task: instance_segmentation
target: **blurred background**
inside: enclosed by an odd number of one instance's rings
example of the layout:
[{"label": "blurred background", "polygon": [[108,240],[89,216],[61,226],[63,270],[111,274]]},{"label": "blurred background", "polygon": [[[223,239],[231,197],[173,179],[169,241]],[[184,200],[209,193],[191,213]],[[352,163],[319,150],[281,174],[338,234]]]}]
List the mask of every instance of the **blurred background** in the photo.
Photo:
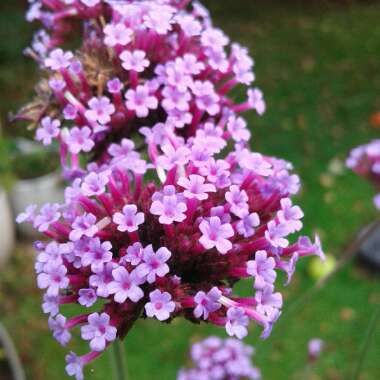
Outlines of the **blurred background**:
[{"label": "blurred background", "polygon": [[[248,47],[256,62],[257,84],[264,92],[269,110],[260,120],[255,114],[247,115],[253,137],[252,146],[256,151],[290,160],[303,181],[303,189],[298,201],[305,211],[306,233],[320,233],[325,250],[331,257],[330,263],[343,257],[360,230],[376,220],[378,216],[372,201],[374,191],[370,185],[346,169],[344,161],[351,148],[380,136],[380,3],[367,1],[208,0],[203,2],[211,9],[215,24],[222,28],[232,39]],[[38,73],[36,65],[21,53],[31,39],[33,27],[23,19],[27,0],[0,0],[0,286],[0,318],[13,339],[18,350],[28,379],[39,380],[64,379],[64,356],[66,352],[52,338],[40,308],[40,292],[36,289],[30,231],[18,231],[14,241],[9,206],[16,214],[28,204],[61,199],[62,189],[57,171],[58,164],[54,151],[42,151],[32,141],[32,134],[21,123],[10,123],[10,115],[31,98]],[[285,289],[285,313],[266,342],[260,340],[255,329],[246,341],[257,348],[255,364],[262,369],[263,379],[288,380],[354,380],[353,374],[361,361],[360,380],[375,380],[380,378],[380,324],[375,325],[371,341],[366,341],[367,328],[374,312],[380,303],[380,283],[378,273],[362,265],[355,259],[350,261],[323,286],[302,303],[296,303],[329,269],[309,260],[299,262],[299,269],[291,285]],[[168,326],[152,321],[139,321],[125,341],[130,380],[174,379],[179,367],[185,364],[190,343],[212,334],[224,336],[223,331],[206,326],[195,326],[180,319]],[[316,336],[326,342],[325,352],[312,368],[305,369],[307,357],[307,342]],[[106,354],[93,364],[88,380],[109,379],[110,357]],[[0,350],[0,380],[8,380],[5,367],[4,350]],[[368,348],[362,357],[364,346]]]}]

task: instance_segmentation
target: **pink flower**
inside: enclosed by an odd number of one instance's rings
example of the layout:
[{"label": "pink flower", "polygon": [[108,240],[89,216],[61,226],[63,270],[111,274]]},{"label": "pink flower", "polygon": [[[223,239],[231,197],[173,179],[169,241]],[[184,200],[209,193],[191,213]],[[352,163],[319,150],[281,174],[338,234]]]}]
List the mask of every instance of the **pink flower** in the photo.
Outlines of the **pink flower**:
[{"label": "pink flower", "polygon": [[146,53],[144,51],[140,50],[135,50],[131,52],[132,51],[125,50],[120,54],[120,58],[122,62],[122,66],[125,70],[130,71],[132,70],[140,73],[144,71],[148,66],[149,68],[149,61],[146,57]]},{"label": "pink flower", "polygon": [[156,277],[162,277],[166,275],[170,271],[169,266],[165,263],[171,258],[171,252],[167,248],[163,247],[159,248],[155,254],[151,244],[150,246],[145,247],[143,255],[143,262],[136,268],[139,277],[144,278],[150,283],[154,283],[156,281]]},{"label": "pink flower", "polygon": [[253,213],[249,214],[248,213],[244,216],[243,216],[236,226],[238,233],[246,238],[253,236],[255,233],[255,227],[259,226],[260,222],[260,221],[259,217],[257,213]]},{"label": "pink flower", "polygon": [[257,251],[255,255],[255,260],[247,261],[247,273],[255,278],[254,287],[257,289],[262,289],[268,284],[272,285],[275,281],[276,277],[276,273],[274,269],[275,269],[276,265],[275,261],[273,257],[268,257],[267,252],[265,251]]},{"label": "pink flower", "polygon": [[65,52],[61,49],[59,48],[54,50],[53,50],[45,60],[44,63],[46,67],[51,69],[53,70],[57,70],[64,69],[69,67],[73,58],[73,54],[70,52]]},{"label": "pink flower", "polygon": [[230,307],[227,312],[227,321],[225,326],[227,334],[230,336],[235,336],[240,339],[242,339],[247,336],[248,332],[247,328],[249,320],[242,307]]},{"label": "pink flower", "polygon": [[157,161],[159,166],[163,167],[164,169],[169,170],[178,165],[184,165],[188,163],[190,154],[190,150],[183,146],[179,147],[176,149],[170,144],[165,144],[162,148],[164,155],[158,157]]},{"label": "pink flower", "polygon": [[110,316],[106,313],[100,313],[102,314],[96,313],[90,314],[88,317],[88,324],[81,327],[81,335],[83,339],[90,341],[90,348],[95,351],[103,351],[106,347],[106,343],[114,341],[116,338],[117,329],[113,326],[110,325]]},{"label": "pink flower", "polygon": [[262,91],[256,88],[254,89],[249,89],[247,95],[248,93],[248,102],[251,106],[253,110],[254,108],[260,116],[264,114],[266,109],[266,105],[264,100]]},{"label": "pink flower", "polygon": [[287,224],[283,224],[283,223],[278,224],[274,221],[270,221],[267,226],[268,228],[266,232],[265,230],[265,238],[274,246],[272,247],[281,248],[285,248],[288,246],[289,242],[285,237],[289,234],[289,230]]},{"label": "pink flower", "polygon": [[169,319],[171,314],[175,309],[175,304],[172,300],[170,293],[166,292],[162,292],[157,289],[149,294],[150,302],[145,305],[145,312],[148,317],[156,317],[159,321],[163,321]]},{"label": "pink flower", "polygon": [[75,127],[71,129],[65,137],[65,141],[67,145],[70,152],[74,154],[78,154],[82,151],[87,152],[91,151],[95,144],[91,137],[92,133],[90,129],[86,126],[81,128]]},{"label": "pink flower", "polygon": [[123,262],[127,262],[132,264],[134,266],[138,265],[143,259],[144,250],[143,247],[140,242],[137,242],[127,248],[127,252],[126,254],[122,259]]},{"label": "pink flower", "polygon": [[131,110],[135,111],[137,116],[141,118],[148,116],[150,109],[156,109],[158,106],[158,102],[157,98],[149,93],[149,89],[144,85],[140,85],[135,89],[131,89],[126,92],[126,107]]},{"label": "pink flower", "polygon": [[60,131],[59,126],[60,128],[61,123],[59,120],[55,119],[51,119],[49,116],[45,117],[41,120],[41,126],[37,129],[36,134],[36,138],[38,141],[42,141],[43,145],[50,145],[52,141],[52,139],[57,137],[59,135]]},{"label": "pink flower", "polygon": [[231,137],[237,142],[249,141],[251,135],[247,127],[247,123],[244,119],[240,117],[230,116],[228,120],[227,127],[227,129],[231,135]]},{"label": "pink flower", "polygon": [[219,96],[215,93],[214,87],[212,83],[208,81],[202,82],[197,80],[192,87],[192,90],[196,97],[196,104],[199,109],[208,112],[211,116],[215,115],[219,112],[220,108],[219,103]]},{"label": "pink flower", "polygon": [[87,196],[91,196],[103,194],[109,181],[109,179],[106,173],[99,173],[91,172],[85,177],[81,186],[82,193]]},{"label": "pink flower", "polygon": [[132,38],[133,32],[131,29],[127,28],[123,23],[119,23],[117,24],[110,24],[106,25],[103,31],[105,35],[104,39],[104,43],[109,47],[113,47],[117,45],[126,45],[130,43]]},{"label": "pink flower", "polygon": [[159,216],[159,222],[162,224],[171,224],[174,222],[181,222],[186,219],[185,211],[187,210],[186,204],[182,201],[182,197],[175,193],[168,195],[157,193],[153,200],[154,200],[150,208],[151,214]]},{"label": "pink flower", "polygon": [[204,200],[208,198],[208,192],[216,192],[215,186],[211,184],[205,184],[205,178],[199,175],[194,174],[189,176],[189,178],[183,177],[179,178],[177,184],[184,188],[184,197],[191,199],[195,198],[199,200]]},{"label": "pink flower", "polygon": [[90,121],[94,122],[98,122],[103,125],[109,123],[111,120],[111,116],[115,111],[115,107],[110,101],[107,97],[103,96],[98,98],[94,97],[88,102],[89,109],[85,112],[85,117]]},{"label": "pink flower", "polygon": [[98,231],[96,224],[96,217],[92,214],[86,214],[76,217],[72,225],[73,230],[71,231],[69,236],[70,240],[75,241],[79,240],[83,236],[89,237],[93,237]]},{"label": "pink flower", "polygon": [[278,218],[280,223],[288,224],[289,231],[294,232],[298,231],[302,229],[302,222],[299,220],[302,219],[304,215],[302,211],[299,206],[293,206],[291,199],[287,198],[283,198],[280,203],[281,203],[281,209],[278,213]]},{"label": "pink flower", "polygon": [[117,229],[122,232],[128,231],[129,232],[133,232],[138,230],[138,226],[144,222],[144,214],[141,212],[137,212],[137,206],[133,204],[129,205],[125,205],[123,208],[122,213],[118,212],[113,215],[113,222],[118,225]]},{"label": "pink flower", "polygon": [[204,220],[200,223],[199,228],[202,233],[202,235],[199,240],[202,245],[207,249],[211,249],[215,247],[219,253],[224,254],[228,252],[232,247],[232,243],[227,239],[233,237],[234,233],[232,226],[228,223],[222,224],[222,223],[219,217],[214,216],[209,218],[209,220]]},{"label": "pink flower", "polygon": [[43,272],[38,275],[37,280],[38,287],[41,289],[47,289],[47,294],[51,296],[55,296],[59,294],[59,289],[66,289],[69,284],[69,280],[66,275],[67,271],[66,267],[59,262],[55,263],[49,263],[45,265]]},{"label": "pink flower", "polygon": [[199,319],[202,315],[204,320],[207,320],[209,316],[209,313],[215,312],[216,310],[220,309],[221,305],[218,301],[222,295],[221,291],[216,287],[214,287],[207,293],[200,291],[195,295],[194,300],[197,306],[194,309],[194,316]]},{"label": "pink flower", "polygon": [[245,216],[248,212],[249,207],[247,202],[248,198],[247,194],[244,190],[240,190],[238,186],[236,185],[232,185],[229,190],[231,191],[226,192],[225,197],[230,206],[230,211],[237,216],[241,218],[241,217]]},{"label": "pink flower", "polygon": [[124,303],[128,299],[135,303],[139,301],[144,295],[142,290],[139,286],[145,281],[139,277],[136,271],[128,272],[127,269],[122,266],[120,266],[112,271],[113,281],[108,284],[108,287],[110,294],[114,294],[114,298],[115,302],[120,303]]},{"label": "pink flower", "polygon": [[98,272],[102,270],[104,265],[112,260],[112,244],[108,241],[101,242],[99,238],[94,238],[89,241],[87,251],[83,254],[82,258],[82,262],[83,266],[88,266],[90,265],[93,272]]}]

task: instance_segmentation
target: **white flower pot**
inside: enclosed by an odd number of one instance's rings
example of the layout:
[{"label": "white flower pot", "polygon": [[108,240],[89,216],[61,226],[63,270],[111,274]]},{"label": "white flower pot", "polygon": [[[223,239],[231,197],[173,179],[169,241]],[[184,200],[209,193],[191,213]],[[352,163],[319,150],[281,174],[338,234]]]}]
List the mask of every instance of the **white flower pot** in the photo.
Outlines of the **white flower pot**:
[{"label": "white flower pot", "polygon": [[0,268],[2,267],[7,259],[10,255],[14,246],[14,225],[13,218],[9,204],[7,196],[4,190],[0,186],[0,224],[1,232],[0,255]]},{"label": "white flower pot", "polygon": [[[23,180],[18,180],[14,185],[11,191],[10,197],[11,203],[14,213],[16,216],[25,210],[27,206],[34,204],[39,207],[46,203],[62,203],[64,196],[64,188],[63,188],[60,174],[55,172],[38,178]],[[25,224],[18,225],[18,230],[24,237],[34,238],[40,235],[38,233],[31,225]]]}]

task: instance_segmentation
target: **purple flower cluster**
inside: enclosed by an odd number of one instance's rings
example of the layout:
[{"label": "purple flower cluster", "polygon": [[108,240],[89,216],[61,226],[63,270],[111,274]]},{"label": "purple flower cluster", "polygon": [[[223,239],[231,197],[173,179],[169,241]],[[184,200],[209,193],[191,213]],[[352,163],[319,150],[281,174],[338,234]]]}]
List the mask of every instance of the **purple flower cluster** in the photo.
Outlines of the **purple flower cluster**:
[{"label": "purple flower cluster", "polygon": [[[203,129],[199,129],[194,137],[185,142],[165,129],[155,140],[148,135],[145,142],[149,155],[149,162],[143,159],[131,140],[123,139],[120,144],[112,144],[108,151],[112,158],[106,165],[91,164],[87,173],[83,177],[75,179],[66,190],[64,204],[46,204],[38,213],[35,207],[29,207],[18,219],[29,222],[51,240],[47,243],[37,242],[35,246],[38,252],[36,267],[38,287],[45,290],[43,310],[50,315],[49,324],[55,338],[63,345],[68,344],[73,329],[79,327],[83,339],[89,341],[90,353],[78,358],[71,353],[68,357],[67,372],[81,379],[83,365],[99,355],[116,337],[123,338],[139,317],[155,318],[160,321],[170,322],[173,318],[182,317],[197,323],[203,321],[224,327],[228,335],[243,338],[248,334],[249,320],[263,327],[263,337],[268,336],[274,323],[281,314],[282,294],[275,289],[278,270],[285,272],[289,282],[294,272],[297,260],[302,256],[323,255],[318,238],[313,244],[307,237],[300,237],[291,243],[291,235],[301,229],[303,214],[299,207],[292,204],[291,196],[299,191],[299,177],[289,172],[289,164],[284,161],[254,153],[238,143],[230,153],[223,153],[223,137],[216,133],[205,134]],[[233,285],[242,278],[252,281],[253,296],[243,298],[233,293]],[[77,316],[67,320],[63,315],[64,304],[76,303],[85,310]],[[98,312],[85,312],[88,307],[97,307]]]},{"label": "purple flower cluster", "polygon": [[[70,341],[74,330],[79,330],[83,340],[88,341],[89,353],[79,356],[71,352],[66,357],[68,374],[82,380],[84,366],[96,358],[116,339],[124,339],[138,318],[152,318],[167,323],[180,316],[194,323],[206,322],[225,328],[227,334],[242,339],[247,335],[250,320],[261,326],[265,339],[280,316],[283,300],[276,288],[277,273],[284,272],[289,284],[299,258],[311,255],[324,256],[317,236],[315,242],[304,236],[291,238],[302,229],[303,211],[291,201],[301,186],[289,163],[248,150],[250,133],[240,113],[254,108],[260,116],[266,109],[261,90],[249,88],[246,101],[236,105],[228,95],[237,84],[248,86],[254,81],[253,62],[245,49],[236,44],[229,45],[229,40],[221,30],[213,27],[207,11],[196,1],[180,0],[122,1],[88,0],[32,0],[28,20],[41,20],[46,29],[37,33],[30,53],[37,59],[48,76],[38,86],[39,98],[19,115],[38,123],[36,138],[46,145],[55,140],[59,142],[63,173],[72,180],[66,189],[64,204],[46,204],[39,210],[32,204],[18,218],[18,222],[28,222],[49,239],[45,242],[36,242],[37,257],[35,266],[38,287],[44,290],[43,311],[49,315],[49,325],[56,340],[66,347]],[[212,370],[215,376],[223,372],[229,379],[256,378],[242,345],[231,340],[216,344],[212,340],[205,344],[205,355],[213,355],[213,368],[203,363],[198,371]],[[74,53],[60,48],[78,22],[83,27],[82,44]],[[252,283],[252,294],[244,298],[235,293],[234,286],[242,278]],[[76,304],[82,310],[71,319],[64,316],[66,304]],[[220,366],[219,357],[227,358],[232,355],[231,365]]]},{"label": "purple flower cluster", "polygon": [[[366,145],[362,145],[352,150],[346,162],[347,167],[349,168],[359,175],[367,179],[372,182],[378,190],[380,187],[380,140],[374,140]],[[374,201],[376,208],[380,209],[380,193],[374,197]]]},{"label": "purple flower cluster", "polygon": [[[28,14],[28,20],[39,20],[45,27],[44,31],[39,31],[32,46],[28,51],[40,64],[47,76],[39,87],[39,101],[20,112],[19,117],[30,119],[37,125],[36,138],[46,146],[56,139],[60,143],[61,160],[67,176],[73,178],[83,171],[80,165],[79,156],[85,154],[88,160],[102,163],[110,158],[109,147],[112,142],[119,142],[125,137],[139,140],[138,131],[156,140],[162,129],[186,139],[193,137],[200,128],[203,134],[245,143],[251,136],[246,123],[238,114],[253,109],[260,115],[266,110],[262,92],[256,88],[247,90],[246,101],[237,105],[228,95],[237,85],[250,86],[255,78],[253,71],[254,62],[246,49],[235,43],[231,44],[227,36],[220,30],[213,26],[207,10],[196,1],[161,0],[147,1],[33,0]],[[79,20],[85,26],[81,46],[75,51],[63,51],[62,44],[74,28],[73,22]]]},{"label": "purple flower cluster", "polygon": [[251,359],[254,353],[254,349],[250,346],[244,345],[241,341],[231,338],[223,340],[217,337],[210,337],[202,341],[194,344],[191,349],[191,357],[193,364],[193,368],[180,370],[177,376],[177,380],[208,380],[212,379],[229,380],[257,380],[261,379],[260,370],[252,365]]}]

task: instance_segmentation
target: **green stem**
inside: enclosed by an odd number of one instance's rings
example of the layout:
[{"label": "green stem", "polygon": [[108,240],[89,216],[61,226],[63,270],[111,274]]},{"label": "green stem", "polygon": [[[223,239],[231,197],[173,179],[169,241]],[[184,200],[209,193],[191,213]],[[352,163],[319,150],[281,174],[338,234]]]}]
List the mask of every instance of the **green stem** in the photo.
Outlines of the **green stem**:
[{"label": "green stem", "polygon": [[123,342],[117,339],[112,345],[113,355],[114,367],[115,377],[114,375],[115,380],[128,380],[127,368],[126,361],[126,355],[124,346]]},{"label": "green stem", "polygon": [[380,303],[377,308],[375,310],[372,316],[366,332],[362,348],[360,354],[358,363],[354,373],[353,380],[358,380],[359,376],[364,364],[366,356],[371,345],[371,343],[375,330],[376,326],[380,319]]}]

